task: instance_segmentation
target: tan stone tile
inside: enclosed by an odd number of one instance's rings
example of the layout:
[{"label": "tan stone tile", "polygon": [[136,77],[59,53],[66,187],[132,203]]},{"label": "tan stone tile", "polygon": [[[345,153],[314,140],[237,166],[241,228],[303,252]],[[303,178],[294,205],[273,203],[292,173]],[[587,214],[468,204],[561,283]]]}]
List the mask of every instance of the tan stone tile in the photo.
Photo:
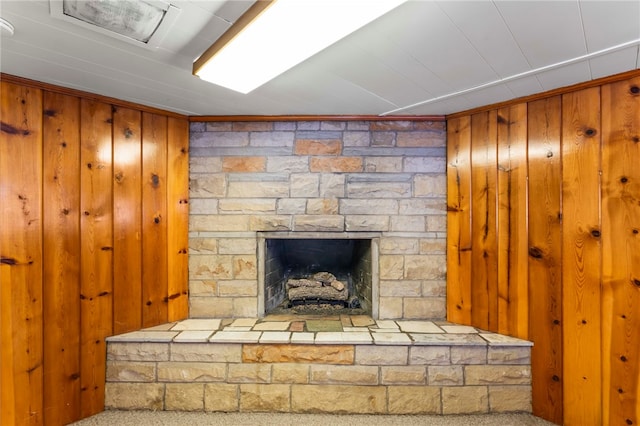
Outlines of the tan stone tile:
[{"label": "tan stone tile", "polygon": [[290,323],[286,321],[282,321],[276,322],[270,321],[266,322],[261,322],[254,325],[253,328],[254,331],[286,331],[289,327]]},{"label": "tan stone tile", "polygon": [[381,368],[381,384],[400,385],[425,385],[427,376],[425,366],[386,366]]},{"label": "tan stone tile", "polygon": [[245,363],[241,364],[229,364],[228,368],[227,383],[269,383],[271,379],[271,366],[267,364],[251,363]]},{"label": "tan stone tile", "polygon": [[116,342],[111,342],[109,341],[107,345],[107,360],[136,361],[167,361],[169,358],[169,343],[138,343]]},{"label": "tan stone tile", "polygon": [[206,384],[204,390],[204,410],[208,412],[234,412],[239,410],[239,386],[234,384]]},{"label": "tan stone tile", "polygon": [[441,414],[441,410],[440,387],[415,386],[388,386],[388,410],[389,414]]},{"label": "tan stone tile", "polygon": [[451,364],[487,364],[487,347],[483,346],[451,346]]},{"label": "tan stone tile", "polygon": [[156,375],[156,362],[111,361],[107,361],[106,366],[106,380],[110,382],[154,382]]},{"label": "tan stone tile", "polygon": [[210,342],[235,343],[257,343],[261,335],[261,332],[255,331],[218,331],[210,338]]},{"label": "tan stone tile", "polygon": [[204,408],[204,384],[166,383],[165,398],[165,410],[188,411],[202,411]]},{"label": "tan stone tile", "polygon": [[240,318],[233,320],[233,322],[229,325],[232,327],[246,327],[244,326],[252,327],[256,324],[257,320],[257,318]]},{"label": "tan stone tile", "polygon": [[488,413],[488,392],[486,386],[452,386],[442,388],[442,414],[463,414]]},{"label": "tan stone tile", "polygon": [[175,331],[178,330],[211,330],[213,331],[219,329],[221,321],[220,319],[191,318],[179,322],[171,329]]},{"label": "tan stone tile", "polygon": [[[249,363],[279,363],[283,362],[314,363],[341,364],[353,364],[354,356],[354,347],[351,345],[307,345],[301,344],[281,345],[277,344],[267,345],[260,345],[244,344],[242,350],[242,362]],[[294,335],[301,334],[296,332]]]},{"label": "tan stone tile", "polygon": [[487,356],[489,364],[523,364],[527,365],[531,363],[531,347],[525,346],[510,347],[496,346],[489,346]]},{"label": "tan stone tile", "polygon": [[240,384],[240,411],[245,412],[290,412],[290,385],[286,384]]},{"label": "tan stone tile", "polygon": [[498,412],[502,413],[507,412],[532,412],[532,396],[531,387],[527,385],[523,386],[489,386],[489,408],[490,412]]},{"label": "tan stone tile", "polygon": [[411,339],[406,334],[402,333],[372,333],[375,345],[408,345],[412,343]]},{"label": "tan stone tile", "polygon": [[190,330],[186,330],[181,332],[174,338],[174,342],[206,342],[213,333],[213,331]]},{"label": "tan stone tile", "polygon": [[217,344],[213,345],[209,343],[173,343],[171,346],[171,361],[218,362],[241,362],[241,357],[242,345],[238,344]]},{"label": "tan stone tile", "polygon": [[315,365],[310,366],[310,383],[315,384],[342,384],[365,385],[377,385],[379,381],[378,374],[378,366],[359,366]]},{"label": "tan stone tile", "polygon": [[353,315],[355,316],[351,316],[351,323],[352,321],[354,327],[366,327],[371,326],[375,324],[375,322],[370,316],[366,315]]},{"label": "tan stone tile", "polygon": [[224,381],[226,377],[226,372],[227,368],[226,363],[214,362],[159,362],[157,368],[158,369],[157,378],[158,382],[217,382]]},{"label": "tan stone tile", "polygon": [[156,383],[119,383],[107,382],[105,388],[105,408],[110,409],[117,409],[130,410],[134,409],[153,410],[164,410],[164,401],[165,385]]},{"label": "tan stone tile", "polygon": [[293,385],[291,387],[291,411],[303,413],[329,413],[338,414],[342,413],[365,414],[386,413],[386,388],[378,386],[321,385]]},{"label": "tan stone tile", "polygon": [[463,385],[464,381],[463,366],[427,366],[428,376],[428,382],[430,386],[450,386]]},{"label": "tan stone tile", "polygon": [[272,344],[274,343],[285,344],[290,342],[290,338],[291,332],[286,331],[264,331],[261,336],[259,342],[265,344]]},{"label": "tan stone tile", "polygon": [[445,333],[440,327],[436,326],[433,322],[429,321],[396,321],[398,325],[403,332],[410,333]]},{"label": "tan stone tile", "polygon": [[514,385],[531,384],[531,370],[530,366],[520,365],[469,365],[464,367],[465,371],[465,385],[472,385],[508,384]]},{"label": "tan stone tile", "polygon": [[272,383],[291,383],[304,384],[309,382],[309,364],[281,363],[276,363],[272,365]]},{"label": "tan stone tile", "polygon": [[443,326],[439,326],[447,333],[452,334],[471,334],[478,333],[478,332],[474,327],[463,325],[441,325]]},{"label": "tan stone tile", "polygon": [[355,359],[355,363],[359,365],[407,365],[408,351],[409,346],[388,346],[366,345],[356,345]]},{"label": "tan stone tile", "polygon": [[450,365],[450,348],[447,346],[414,346],[410,348],[409,359],[409,364],[416,365]]}]

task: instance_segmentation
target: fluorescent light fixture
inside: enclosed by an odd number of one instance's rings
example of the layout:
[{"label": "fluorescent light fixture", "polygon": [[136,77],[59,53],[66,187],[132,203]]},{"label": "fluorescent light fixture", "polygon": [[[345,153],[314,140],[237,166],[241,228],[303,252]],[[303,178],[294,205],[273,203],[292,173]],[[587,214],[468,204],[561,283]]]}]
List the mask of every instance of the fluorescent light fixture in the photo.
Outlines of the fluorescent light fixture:
[{"label": "fluorescent light fixture", "polygon": [[193,73],[204,80],[246,94],[308,58],[405,2],[407,0],[259,0],[194,63]]},{"label": "fluorescent light fixture", "polygon": [[172,26],[181,10],[163,0],[50,0],[50,10],[52,16],[119,39],[137,45],[150,48],[157,48]]}]

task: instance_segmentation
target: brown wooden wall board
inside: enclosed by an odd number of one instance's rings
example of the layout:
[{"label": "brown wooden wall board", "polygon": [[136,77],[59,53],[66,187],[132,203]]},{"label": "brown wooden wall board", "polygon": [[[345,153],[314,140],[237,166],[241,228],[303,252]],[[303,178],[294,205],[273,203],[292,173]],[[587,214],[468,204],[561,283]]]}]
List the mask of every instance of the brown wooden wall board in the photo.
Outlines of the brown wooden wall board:
[{"label": "brown wooden wall board", "polygon": [[43,424],[43,334],[42,225],[42,110],[43,98],[42,91],[0,81],[1,96],[0,107],[0,197],[2,204],[0,211],[0,270],[2,337],[0,371],[2,375],[0,388],[2,407],[0,418],[1,424]]},{"label": "brown wooden wall board", "polygon": [[462,117],[450,121],[447,126],[447,162],[448,166],[447,183],[447,257],[450,264],[455,262],[455,267],[448,270],[447,279],[451,285],[447,285],[447,317],[450,322],[471,325],[471,275],[472,271],[471,262],[471,128],[469,117]]},{"label": "brown wooden wall board", "polygon": [[562,357],[562,288],[561,275],[562,269],[561,234],[561,190],[562,186],[561,173],[561,97],[558,96],[533,102],[528,105],[528,200],[529,204],[528,217],[528,251],[529,273],[528,279],[529,299],[529,339],[535,342],[532,348],[532,397],[533,410],[535,414],[561,425],[563,416]]},{"label": "brown wooden wall board", "polygon": [[142,226],[141,222],[142,200],[142,169],[141,165],[142,145],[142,112],[133,109],[118,107],[113,109],[113,148],[114,162],[113,185],[113,196],[114,268],[114,333],[117,334],[142,328],[142,292],[140,283],[142,278]]},{"label": "brown wooden wall board", "polygon": [[602,324],[603,424],[639,424],[640,417],[640,166],[640,77],[628,81],[608,84],[602,87],[602,241],[603,265]]},{"label": "brown wooden wall board", "polygon": [[43,245],[44,329],[44,423],[49,424],[68,424],[80,418],[80,298],[80,265],[81,261],[80,242],[80,193],[76,189],[80,184],[80,99],[70,96],[44,92],[43,136],[43,206]]}]

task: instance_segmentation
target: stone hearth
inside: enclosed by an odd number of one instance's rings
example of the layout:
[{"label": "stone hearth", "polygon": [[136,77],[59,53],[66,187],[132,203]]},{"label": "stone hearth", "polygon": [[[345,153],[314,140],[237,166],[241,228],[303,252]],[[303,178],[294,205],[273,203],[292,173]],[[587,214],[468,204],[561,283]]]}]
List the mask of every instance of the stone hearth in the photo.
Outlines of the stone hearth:
[{"label": "stone hearth", "polygon": [[107,345],[106,407],[112,409],[182,410],[188,411],[413,414],[450,414],[531,411],[530,342],[444,322],[375,320],[368,316],[302,317],[298,316],[268,316],[263,319],[191,319],[109,338]]}]

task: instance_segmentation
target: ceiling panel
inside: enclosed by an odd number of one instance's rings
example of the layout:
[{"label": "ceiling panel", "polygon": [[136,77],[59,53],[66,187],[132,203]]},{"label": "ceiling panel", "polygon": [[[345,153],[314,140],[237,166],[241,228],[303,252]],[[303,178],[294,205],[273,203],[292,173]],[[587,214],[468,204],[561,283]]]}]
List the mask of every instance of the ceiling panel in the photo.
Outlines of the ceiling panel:
[{"label": "ceiling panel", "polygon": [[[510,97],[520,97],[640,67],[640,1],[572,0],[563,1],[473,0],[457,1],[411,0],[247,95],[243,95],[203,81],[192,75],[192,62],[253,4],[253,0],[167,0],[182,10],[177,23],[156,50],[139,47],[52,17],[48,0],[0,0],[0,16],[14,23],[15,35],[0,32],[0,71],[19,76],[191,115],[212,115],[385,114],[449,114],[501,101]],[[624,42],[632,42],[627,48],[575,64],[541,72],[535,69],[615,46]],[[519,73],[530,73],[521,78],[510,78]],[[472,89],[490,83],[490,88]]]}]

